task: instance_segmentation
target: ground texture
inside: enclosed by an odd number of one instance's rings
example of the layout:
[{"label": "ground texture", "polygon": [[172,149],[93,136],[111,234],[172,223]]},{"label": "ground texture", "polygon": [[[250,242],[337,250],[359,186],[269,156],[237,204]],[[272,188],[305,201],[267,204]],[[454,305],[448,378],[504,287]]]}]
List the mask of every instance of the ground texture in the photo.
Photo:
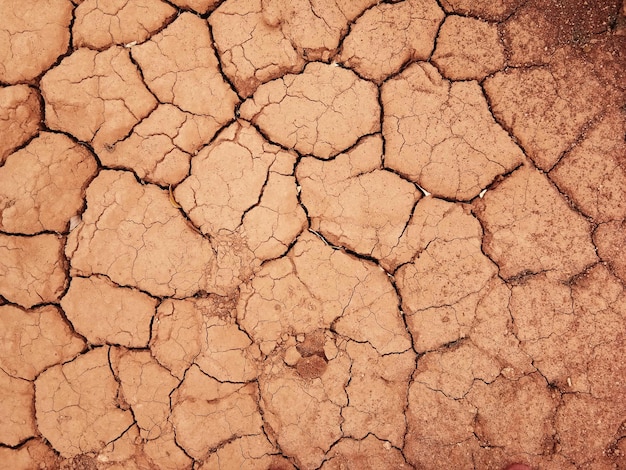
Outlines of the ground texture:
[{"label": "ground texture", "polygon": [[501,469],[513,461],[544,469],[626,469],[626,6],[618,0],[73,0],[1,0],[0,20],[0,467],[4,469]]}]

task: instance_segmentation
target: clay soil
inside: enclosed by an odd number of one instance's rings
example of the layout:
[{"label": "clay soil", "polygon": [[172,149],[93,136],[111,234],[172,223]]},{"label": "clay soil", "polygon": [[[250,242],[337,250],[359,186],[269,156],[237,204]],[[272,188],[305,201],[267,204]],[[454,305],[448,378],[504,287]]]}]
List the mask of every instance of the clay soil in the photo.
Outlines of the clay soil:
[{"label": "clay soil", "polygon": [[521,462],[535,469],[626,469],[626,4],[615,0],[0,0],[0,469],[194,469],[494,469]]}]

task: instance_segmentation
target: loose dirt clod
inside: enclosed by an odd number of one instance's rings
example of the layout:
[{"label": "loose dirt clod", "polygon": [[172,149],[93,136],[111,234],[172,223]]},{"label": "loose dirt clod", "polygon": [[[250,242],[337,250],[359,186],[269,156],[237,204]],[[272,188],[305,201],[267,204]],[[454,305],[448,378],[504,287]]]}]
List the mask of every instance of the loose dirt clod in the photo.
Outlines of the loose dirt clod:
[{"label": "loose dirt clod", "polygon": [[626,1],[610,0],[4,0],[0,8],[0,470],[284,470],[475,469],[617,470],[626,468],[626,48]]}]

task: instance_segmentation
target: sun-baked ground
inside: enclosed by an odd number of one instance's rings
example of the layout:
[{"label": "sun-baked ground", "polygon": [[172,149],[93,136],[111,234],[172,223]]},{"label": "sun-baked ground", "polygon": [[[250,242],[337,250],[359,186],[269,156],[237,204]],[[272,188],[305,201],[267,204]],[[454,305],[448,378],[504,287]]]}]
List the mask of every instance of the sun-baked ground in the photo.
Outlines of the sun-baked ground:
[{"label": "sun-baked ground", "polygon": [[0,469],[18,469],[494,469],[518,461],[540,469],[626,469],[626,17],[626,6],[618,0],[72,0],[1,0],[0,27]]}]

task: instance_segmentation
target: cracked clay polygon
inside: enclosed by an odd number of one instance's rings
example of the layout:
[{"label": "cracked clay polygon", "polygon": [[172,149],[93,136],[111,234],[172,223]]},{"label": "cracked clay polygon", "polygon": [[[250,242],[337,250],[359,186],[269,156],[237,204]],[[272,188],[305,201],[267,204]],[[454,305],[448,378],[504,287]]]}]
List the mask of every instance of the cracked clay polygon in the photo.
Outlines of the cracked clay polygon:
[{"label": "cracked clay polygon", "polygon": [[619,0],[34,0],[4,0],[0,7],[0,467],[21,470],[284,470],[477,469],[616,470],[626,468],[626,68],[626,2]]}]

